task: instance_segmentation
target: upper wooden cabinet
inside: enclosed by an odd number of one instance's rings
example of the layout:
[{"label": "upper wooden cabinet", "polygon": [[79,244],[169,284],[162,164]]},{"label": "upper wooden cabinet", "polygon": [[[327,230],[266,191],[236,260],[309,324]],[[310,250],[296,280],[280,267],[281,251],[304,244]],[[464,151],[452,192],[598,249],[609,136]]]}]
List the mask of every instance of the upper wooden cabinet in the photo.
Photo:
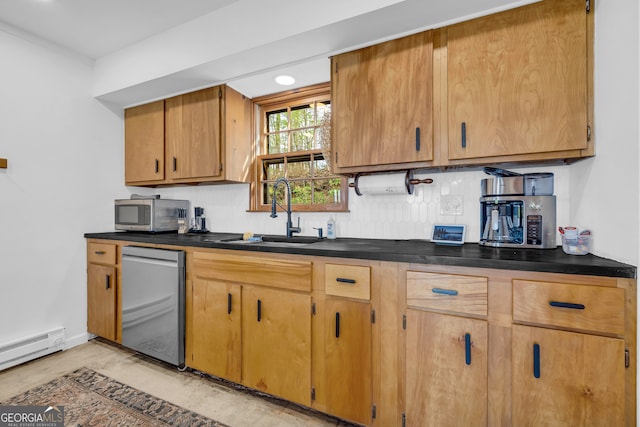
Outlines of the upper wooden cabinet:
[{"label": "upper wooden cabinet", "polygon": [[252,153],[251,130],[251,100],[227,86],[217,86],[125,110],[125,181],[127,185],[158,185],[212,182],[248,182],[250,178],[250,165]]},{"label": "upper wooden cabinet", "polygon": [[332,137],[334,168],[337,173],[371,172],[402,169],[575,159],[594,155],[594,141],[590,138],[593,113],[593,13],[587,13],[584,0],[546,0],[541,2],[335,56],[332,60]]},{"label": "upper wooden cabinet", "polygon": [[376,169],[381,165],[392,165],[393,169],[402,168],[402,164],[430,161],[433,157],[432,102],[432,33],[429,31],[332,57],[332,139],[335,169],[339,172],[346,172]]},{"label": "upper wooden cabinet", "polygon": [[579,157],[588,149],[588,26],[584,0],[547,0],[542,2],[444,28],[447,42],[448,132],[448,159],[453,160],[511,156],[515,160]]},{"label": "upper wooden cabinet", "polygon": [[125,110],[125,183],[130,184],[142,182],[151,183],[158,183],[164,181],[164,101],[160,100],[152,103],[130,108]]}]

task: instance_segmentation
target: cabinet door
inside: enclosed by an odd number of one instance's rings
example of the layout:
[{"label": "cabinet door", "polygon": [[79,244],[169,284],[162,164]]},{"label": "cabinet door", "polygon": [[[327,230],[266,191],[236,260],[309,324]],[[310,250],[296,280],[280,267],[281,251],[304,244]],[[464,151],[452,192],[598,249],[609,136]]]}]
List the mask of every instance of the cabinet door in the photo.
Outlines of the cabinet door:
[{"label": "cabinet door", "polygon": [[117,323],[116,312],[116,268],[111,266],[92,264],[88,264],[88,280],[87,285],[88,311],[87,328],[89,332],[107,339],[114,341],[116,340],[116,327]]},{"label": "cabinet door", "polygon": [[244,286],[242,300],[242,361],[243,385],[263,391],[303,405],[310,405],[311,383],[311,296],[292,292]]},{"label": "cabinet door", "polygon": [[514,325],[512,347],[512,396],[513,426],[620,426],[625,425],[624,341],[620,339],[524,326]]},{"label": "cabinet door", "polygon": [[434,426],[441,427],[452,426],[487,426],[488,379],[487,348],[488,334],[486,321],[413,310],[407,310],[406,348],[406,426]]},{"label": "cabinet door", "polygon": [[425,161],[431,160],[433,155],[432,104],[432,32],[428,31],[407,37],[336,56],[332,63],[332,111],[333,141],[336,151],[336,164],[338,168]]},{"label": "cabinet door", "polygon": [[215,87],[178,96],[165,100],[165,112],[166,124],[165,129],[167,156],[166,160],[167,180],[176,180],[219,176],[221,172],[221,91],[219,87]]},{"label": "cabinet door", "polygon": [[449,159],[462,159],[587,149],[587,17],[584,0],[546,0],[542,2],[448,27],[448,89]]},{"label": "cabinet door", "polygon": [[164,180],[164,100],[130,108],[125,110],[125,183],[152,182]]},{"label": "cabinet door", "polygon": [[192,316],[193,331],[192,335],[192,350],[191,361],[187,360],[188,366],[204,372],[236,382],[241,382],[241,286],[213,280],[195,279],[193,283]]},{"label": "cabinet door", "polygon": [[326,300],[325,319],[325,362],[328,412],[341,418],[367,425],[371,422],[372,392],[371,330],[371,308],[369,303],[354,302],[338,299],[330,298]]}]

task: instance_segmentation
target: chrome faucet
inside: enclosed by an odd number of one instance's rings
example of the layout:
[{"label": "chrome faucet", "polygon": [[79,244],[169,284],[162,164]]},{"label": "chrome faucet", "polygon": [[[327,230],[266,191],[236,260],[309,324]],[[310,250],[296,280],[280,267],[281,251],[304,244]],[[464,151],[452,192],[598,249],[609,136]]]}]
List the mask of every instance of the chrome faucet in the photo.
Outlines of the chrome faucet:
[{"label": "chrome faucet", "polygon": [[[288,238],[292,237],[293,233],[301,233],[300,222],[300,218],[298,217],[298,227],[293,227],[291,216],[291,191],[289,182],[286,178],[282,177],[277,179],[273,185],[272,205],[271,209],[271,213],[270,218],[277,218],[276,208],[276,204],[280,207],[287,212],[286,236]],[[277,188],[280,183],[284,183],[287,191],[286,195],[287,199],[287,207],[286,210],[283,206],[276,202],[276,192]]]}]

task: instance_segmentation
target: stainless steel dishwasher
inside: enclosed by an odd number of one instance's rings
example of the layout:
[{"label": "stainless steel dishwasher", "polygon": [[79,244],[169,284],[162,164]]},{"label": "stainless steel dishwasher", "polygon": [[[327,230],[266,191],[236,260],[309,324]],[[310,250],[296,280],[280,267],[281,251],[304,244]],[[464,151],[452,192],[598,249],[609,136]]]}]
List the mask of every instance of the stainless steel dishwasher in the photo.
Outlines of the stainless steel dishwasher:
[{"label": "stainless steel dishwasher", "polygon": [[185,255],[183,251],[177,251],[130,246],[125,246],[122,250],[122,344],[126,347],[177,366],[184,366],[185,306]]}]

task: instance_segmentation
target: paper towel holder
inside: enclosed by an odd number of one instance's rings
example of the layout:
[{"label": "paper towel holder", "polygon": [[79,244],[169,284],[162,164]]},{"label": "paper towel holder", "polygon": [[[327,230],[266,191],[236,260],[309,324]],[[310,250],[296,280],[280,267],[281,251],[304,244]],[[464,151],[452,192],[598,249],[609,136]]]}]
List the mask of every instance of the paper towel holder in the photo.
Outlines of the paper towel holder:
[{"label": "paper towel holder", "polygon": [[[405,176],[405,184],[408,194],[413,194],[413,186],[419,184],[429,184],[433,183],[433,179],[429,178],[422,179],[418,179],[413,177],[413,170],[407,170]],[[361,176],[373,175],[373,173],[356,173],[355,177],[353,182],[349,183],[349,187],[354,188],[356,195],[362,196],[361,192],[358,185],[358,181]],[[388,172],[387,172],[387,174],[393,174]]]}]

